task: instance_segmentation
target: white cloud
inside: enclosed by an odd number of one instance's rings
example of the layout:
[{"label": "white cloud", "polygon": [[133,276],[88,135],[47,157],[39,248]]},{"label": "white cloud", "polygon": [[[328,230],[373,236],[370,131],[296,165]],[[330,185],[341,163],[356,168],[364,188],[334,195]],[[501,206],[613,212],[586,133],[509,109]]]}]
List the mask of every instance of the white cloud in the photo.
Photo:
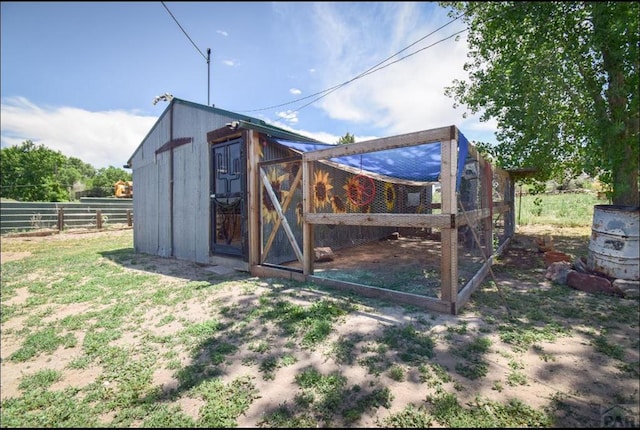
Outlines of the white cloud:
[{"label": "white cloud", "polygon": [[236,65],[236,62],[233,60],[223,60],[222,63],[223,64],[227,66],[228,66],[232,67]]},{"label": "white cloud", "polygon": [[1,147],[18,145],[27,140],[32,140],[37,146],[41,144],[68,157],[75,157],[97,168],[112,166],[121,167],[125,164],[156,121],[157,117],[141,116],[134,112],[116,111],[92,112],[76,108],[64,107],[38,107],[24,97],[3,99],[0,108],[2,120],[0,130]]},{"label": "white cloud", "polygon": [[298,95],[302,94],[302,91],[299,89],[295,88],[291,88],[289,91],[290,93],[294,95]]},{"label": "white cloud", "polygon": [[286,111],[282,111],[277,113],[278,118],[280,118],[285,121],[289,124],[294,124],[298,122],[298,113],[295,111],[288,110]]},{"label": "white cloud", "polygon": [[217,30],[216,33],[221,35],[225,37],[229,36],[228,35],[228,32],[221,30]]},{"label": "white cloud", "polygon": [[[444,94],[445,87],[452,85],[454,79],[466,79],[467,75],[463,68],[468,50],[464,32],[460,36],[461,40],[445,39],[464,28],[457,22],[425,38],[429,34],[448,21],[444,9],[435,9],[432,15],[421,14],[417,3],[404,3],[397,7],[393,4],[378,4],[372,8],[346,9],[338,3],[319,3],[314,14],[317,45],[314,52],[324,60],[322,77],[325,88],[333,87],[338,82],[347,82],[366,71],[366,75],[338,89],[314,104],[330,118],[383,130],[387,136],[452,125],[458,126],[464,133],[465,128],[487,134],[495,130],[495,123],[479,123],[479,115],[463,119],[464,108],[453,109],[454,100]],[[358,13],[359,25],[353,26],[351,13]],[[419,40],[406,51],[402,50]],[[379,30],[370,32],[371,27]]]},{"label": "white cloud", "polygon": [[[319,132],[296,128],[291,127],[288,123],[276,120],[275,122],[263,117],[262,119],[266,122],[270,124],[297,134],[311,138],[323,143],[330,144],[336,144],[340,138],[345,135],[338,135],[322,131]],[[358,142],[370,140],[379,138],[379,136],[368,136],[354,135],[355,142]]]}]

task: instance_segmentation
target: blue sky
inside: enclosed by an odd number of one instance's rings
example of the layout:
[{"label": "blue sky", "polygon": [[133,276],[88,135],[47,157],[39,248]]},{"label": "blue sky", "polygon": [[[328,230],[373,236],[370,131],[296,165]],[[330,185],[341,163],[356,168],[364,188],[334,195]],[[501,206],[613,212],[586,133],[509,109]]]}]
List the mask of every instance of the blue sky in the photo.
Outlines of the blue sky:
[{"label": "blue sky", "polygon": [[[474,115],[463,118],[464,108],[453,109],[453,100],[444,95],[444,89],[455,79],[465,79],[466,33],[460,19],[438,30],[452,20],[436,2],[280,2],[1,2],[1,74],[0,131],[2,148],[30,140],[98,167],[123,166],[167,106],[164,101],[153,105],[154,97],[166,93],[190,101],[248,115],[331,144],[348,132],[360,141],[456,124],[469,140],[494,142],[495,123],[480,123]],[[380,65],[384,67],[353,81],[360,74]],[[211,49],[211,61],[207,67],[207,49]],[[332,91],[326,91],[350,81]]]}]

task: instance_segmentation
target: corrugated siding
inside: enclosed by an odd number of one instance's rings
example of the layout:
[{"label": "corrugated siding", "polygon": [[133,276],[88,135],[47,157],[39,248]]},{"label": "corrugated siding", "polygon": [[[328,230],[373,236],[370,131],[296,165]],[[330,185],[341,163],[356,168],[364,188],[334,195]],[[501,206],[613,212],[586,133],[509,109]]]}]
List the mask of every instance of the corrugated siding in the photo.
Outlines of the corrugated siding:
[{"label": "corrugated siding", "polygon": [[[169,131],[168,115],[165,115],[157,125],[149,134],[132,159],[134,191],[134,212],[139,211],[140,218],[134,229],[134,247],[136,251],[156,255],[169,256],[168,249],[167,232],[161,235],[161,206],[168,210],[168,183],[166,179],[168,172],[164,173],[164,181],[162,177],[162,171],[166,169],[168,160],[161,154],[157,157],[154,152],[166,142]],[[165,222],[164,229],[169,227]]]},{"label": "corrugated siding", "polygon": [[193,155],[199,151],[193,148],[198,142],[193,142],[174,149],[174,204],[173,208],[174,216],[174,254],[177,258],[196,261],[196,246],[195,242],[197,234],[208,235],[208,229],[202,229],[197,226],[199,189],[203,186],[198,182],[200,166],[197,158]]},{"label": "corrugated siding", "polygon": [[203,263],[209,262],[210,252],[210,230],[211,226],[210,219],[210,165],[209,146],[206,140],[206,132],[212,130],[206,130],[203,139],[206,142],[198,147],[199,153],[197,164],[199,165],[197,183],[201,185],[197,192],[196,211],[198,215],[195,219],[196,224],[196,228],[194,240],[196,254],[194,259],[198,262]]},{"label": "corrugated siding", "polygon": [[134,249],[138,252],[150,254],[156,254],[158,246],[158,235],[153,232],[157,232],[158,222],[158,204],[157,199],[149,199],[150,195],[157,196],[156,166],[153,164],[148,164],[133,170],[134,193],[136,193],[133,199],[134,213],[138,213],[140,220],[136,224],[134,228]]},{"label": "corrugated siding", "polygon": [[185,105],[177,104],[174,108],[174,119],[173,130],[174,138],[185,137],[192,137],[192,142],[174,149],[174,256],[181,259],[205,263],[209,261],[210,213],[210,162],[209,147],[206,136],[209,131],[222,127],[233,119],[226,117],[221,117],[217,114]]},{"label": "corrugated siding", "polygon": [[158,245],[157,254],[164,257],[168,257],[172,255],[171,235],[171,224],[169,190],[169,179],[170,175],[169,162],[170,161],[169,152],[164,152],[157,155],[157,204],[158,226],[157,230],[158,240]]},{"label": "corrugated siding", "polygon": [[[181,259],[205,263],[209,261],[210,209],[209,145],[206,139],[207,132],[223,127],[234,119],[188,105],[178,103],[173,106],[173,136],[169,135],[171,116],[169,110],[149,134],[132,159],[134,190],[134,212],[136,212],[136,226],[134,230],[134,244],[136,251],[167,257],[172,256]],[[170,207],[169,190],[171,150],[155,155],[155,151],[171,139],[191,138],[192,142],[173,148],[173,173],[174,177],[173,216],[169,213]],[[171,222],[173,218],[173,249],[171,249]]]}]

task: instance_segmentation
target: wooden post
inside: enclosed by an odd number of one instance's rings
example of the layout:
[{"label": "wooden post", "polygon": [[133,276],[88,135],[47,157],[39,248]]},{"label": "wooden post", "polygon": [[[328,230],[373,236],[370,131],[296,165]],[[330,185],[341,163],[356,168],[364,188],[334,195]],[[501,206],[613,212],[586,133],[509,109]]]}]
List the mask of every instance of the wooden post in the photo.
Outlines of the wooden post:
[{"label": "wooden post", "polygon": [[505,215],[505,233],[506,237],[510,238],[514,235],[516,222],[515,219],[515,188],[516,184],[514,180],[510,175],[506,175],[506,183],[505,194],[504,198],[508,201],[509,211]]},{"label": "wooden post", "polygon": [[303,226],[303,275],[313,275],[314,267],[314,243],[313,230],[314,226],[307,221],[307,215],[312,212],[314,197],[314,193],[312,180],[313,172],[313,161],[307,161],[305,156],[309,153],[304,153],[302,160],[302,180],[303,212],[304,219]]},{"label": "wooden post", "polygon": [[[433,185],[429,184],[426,188],[425,192],[421,193],[420,203],[422,203],[424,208],[424,213],[428,214],[432,214],[433,212],[432,204],[433,200]],[[425,232],[428,236],[432,234],[432,228],[425,228]],[[423,195],[424,193],[424,203],[423,200]]]},{"label": "wooden post", "polygon": [[97,210],[96,213],[96,226],[98,230],[101,230],[102,228],[102,217],[101,210]]},{"label": "wooden post", "polygon": [[59,231],[62,231],[64,228],[64,208],[60,207],[58,210],[57,226]]},{"label": "wooden post", "polygon": [[262,238],[260,214],[260,179],[258,166],[259,160],[258,155],[258,145],[260,145],[260,140],[259,133],[253,129],[246,132],[247,168],[246,167],[247,176],[247,205],[248,227],[248,265],[250,271],[260,263],[260,256],[262,244]]},{"label": "wooden post", "polygon": [[126,214],[127,220],[127,224],[130,228],[132,226],[133,222],[132,214],[132,210],[131,209],[127,209]]},{"label": "wooden post", "polygon": [[482,228],[481,233],[481,246],[485,249],[484,254],[488,256],[493,255],[497,247],[494,248],[493,241],[493,201],[492,197],[493,189],[493,175],[490,163],[483,158],[479,156],[479,163],[480,185],[481,189],[480,196],[480,208],[489,210],[489,216],[481,221]]},{"label": "wooden post", "polygon": [[441,175],[442,215],[449,215],[451,219],[451,225],[447,228],[443,228],[441,232],[441,294],[442,300],[450,304],[450,314],[456,314],[455,304],[457,299],[458,281],[458,253],[457,251],[458,233],[456,222],[457,209],[456,188],[457,166],[457,140],[455,130],[452,130],[451,140],[443,140],[441,144]]}]

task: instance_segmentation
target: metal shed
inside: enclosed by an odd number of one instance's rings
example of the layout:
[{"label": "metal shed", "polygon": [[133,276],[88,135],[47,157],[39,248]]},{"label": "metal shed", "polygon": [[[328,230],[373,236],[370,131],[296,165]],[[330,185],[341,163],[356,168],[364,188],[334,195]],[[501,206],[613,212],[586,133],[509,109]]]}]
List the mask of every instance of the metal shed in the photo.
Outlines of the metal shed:
[{"label": "metal shed", "polygon": [[[237,268],[248,270],[246,195],[247,178],[246,145],[248,131],[238,129],[237,122],[252,126],[262,134],[281,138],[308,141],[312,139],[269,125],[260,120],[232,112],[187,101],[174,97],[128,161],[126,167],[132,168],[135,193],[133,204],[136,219],[134,231],[134,249],[138,252],[208,264],[230,264]],[[212,137],[207,134],[213,130],[219,130]]]}]

